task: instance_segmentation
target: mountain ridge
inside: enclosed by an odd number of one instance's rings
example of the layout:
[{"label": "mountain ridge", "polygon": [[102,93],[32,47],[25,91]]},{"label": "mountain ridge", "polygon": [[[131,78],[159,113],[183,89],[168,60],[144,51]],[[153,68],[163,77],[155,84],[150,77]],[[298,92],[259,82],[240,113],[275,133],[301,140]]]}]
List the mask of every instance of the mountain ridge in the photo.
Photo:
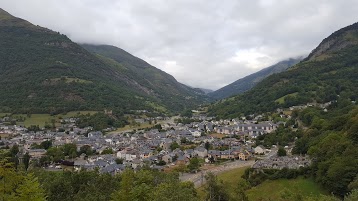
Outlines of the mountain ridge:
[{"label": "mountain ridge", "polygon": [[[8,112],[35,113],[56,113],[75,110],[101,110],[106,108],[122,111],[134,109],[147,109],[165,111],[179,111],[188,107],[193,107],[202,102],[201,94],[179,83],[170,75],[153,67],[138,68],[144,61],[127,53],[122,52],[125,58],[132,58],[132,63],[121,64],[105,56],[91,53],[78,44],[73,42],[66,36],[45,28],[34,25],[25,20],[11,16],[6,12],[1,12],[0,17],[0,85],[9,87],[0,88],[0,93],[4,97],[0,101],[0,110]],[[146,82],[137,79],[145,78],[141,69],[152,69],[148,73],[152,76],[162,77],[164,79],[148,80],[152,83],[164,85],[160,91],[151,90]],[[135,69],[132,65],[133,61],[138,64]]]},{"label": "mountain ridge", "polygon": [[303,59],[301,58],[303,57],[298,57],[296,58],[290,58],[279,62],[275,64],[265,68],[259,71],[239,79],[230,84],[227,85],[215,91],[208,94],[209,96],[214,98],[217,99],[221,99],[236,95],[243,93],[247,91],[253,87],[259,82],[266,77],[272,74],[281,72],[296,64]]},{"label": "mountain ridge", "polygon": [[219,116],[223,118],[228,117],[235,117],[239,115],[267,112],[271,112],[279,108],[286,108],[297,105],[311,103],[323,103],[335,101],[339,98],[356,102],[358,91],[358,27],[357,23],[338,30],[333,33],[319,44],[306,59],[285,71],[280,73],[271,75],[263,80],[250,90],[241,95],[234,96],[220,101],[212,105],[209,109],[210,114]]}]

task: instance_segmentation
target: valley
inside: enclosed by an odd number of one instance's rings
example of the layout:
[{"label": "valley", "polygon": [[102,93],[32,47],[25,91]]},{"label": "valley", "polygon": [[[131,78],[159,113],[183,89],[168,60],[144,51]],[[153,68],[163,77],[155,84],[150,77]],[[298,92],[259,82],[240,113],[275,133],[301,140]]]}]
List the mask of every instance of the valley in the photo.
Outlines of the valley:
[{"label": "valley", "polygon": [[[160,69],[117,46],[75,42],[65,35],[14,16],[0,8],[0,184],[0,199],[7,200],[55,201],[60,200],[93,200],[100,201],[115,200],[172,201],[185,200],[229,201],[233,200],[248,201],[290,200],[297,201],[355,201],[358,196],[358,110],[357,102],[358,86],[358,22],[334,32],[322,41],[308,56],[290,57],[275,64],[242,78],[215,91],[201,87],[192,87],[182,83],[162,69],[168,69],[168,65],[180,69],[185,69],[182,63],[162,59],[158,52],[155,58],[148,58],[151,62],[165,65]],[[246,57],[267,62],[271,57],[248,51]],[[231,71],[222,66],[234,61],[247,66],[238,56],[218,63],[225,71]],[[202,70],[203,75],[197,75],[197,82],[219,80],[214,76],[205,77],[204,72],[210,70]],[[144,47],[137,48],[137,52],[143,55]],[[198,74],[193,70],[183,74]],[[160,53],[170,51],[164,47]]]}]

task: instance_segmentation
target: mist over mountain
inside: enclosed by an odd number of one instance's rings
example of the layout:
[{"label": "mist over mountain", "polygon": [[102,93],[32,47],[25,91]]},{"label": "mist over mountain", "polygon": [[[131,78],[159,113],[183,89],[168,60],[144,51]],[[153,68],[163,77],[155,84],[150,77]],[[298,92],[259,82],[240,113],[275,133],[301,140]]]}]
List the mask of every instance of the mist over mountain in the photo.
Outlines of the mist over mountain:
[{"label": "mist over mountain", "polygon": [[297,58],[291,58],[287,60],[281,61],[269,67],[263,69],[255,73],[249,75],[234,82],[215,91],[208,94],[209,96],[214,98],[217,99],[221,99],[240,94],[245,92],[249,90],[262,80],[270,75],[284,71],[290,67],[296,64],[303,59],[303,57],[299,57]]},{"label": "mist over mountain", "polygon": [[310,54],[307,58],[285,71],[280,73],[271,75],[260,82],[248,92],[220,101],[210,108],[212,114],[219,115],[223,117],[234,117],[240,114],[246,114],[272,111],[281,107],[285,108],[296,105],[314,102],[323,103],[331,101],[335,101],[339,97],[353,101],[357,100],[358,88],[358,54],[358,22],[335,32],[321,42]]}]

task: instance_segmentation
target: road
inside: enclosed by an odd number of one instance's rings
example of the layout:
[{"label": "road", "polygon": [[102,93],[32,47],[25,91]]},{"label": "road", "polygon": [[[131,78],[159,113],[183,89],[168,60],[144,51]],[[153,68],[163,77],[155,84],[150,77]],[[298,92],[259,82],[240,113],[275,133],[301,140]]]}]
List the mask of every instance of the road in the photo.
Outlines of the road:
[{"label": "road", "polygon": [[205,183],[205,175],[210,172],[216,175],[221,173],[227,171],[238,168],[252,166],[255,162],[251,160],[252,161],[244,161],[236,160],[238,161],[229,162],[218,166],[208,170],[204,170],[200,172],[195,174],[185,173],[184,174],[180,176],[180,180],[183,181],[190,181],[194,183],[195,187],[199,187]]},{"label": "road", "polygon": [[268,154],[260,156],[256,156],[258,160],[259,159],[264,160],[264,159],[268,159],[272,157],[277,155],[277,153],[278,149],[276,148],[272,148],[270,152]]}]

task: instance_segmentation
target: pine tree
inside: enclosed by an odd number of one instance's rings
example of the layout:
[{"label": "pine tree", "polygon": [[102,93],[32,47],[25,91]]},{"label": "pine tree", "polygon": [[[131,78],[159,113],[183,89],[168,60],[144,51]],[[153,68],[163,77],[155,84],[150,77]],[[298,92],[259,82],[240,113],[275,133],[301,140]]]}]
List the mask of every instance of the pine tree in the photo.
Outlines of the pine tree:
[{"label": "pine tree", "polygon": [[20,201],[45,201],[46,199],[44,190],[41,187],[39,182],[38,181],[37,177],[35,177],[32,173],[25,175],[23,181],[18,187],[16,190],[16,193],[15,200]]}]

